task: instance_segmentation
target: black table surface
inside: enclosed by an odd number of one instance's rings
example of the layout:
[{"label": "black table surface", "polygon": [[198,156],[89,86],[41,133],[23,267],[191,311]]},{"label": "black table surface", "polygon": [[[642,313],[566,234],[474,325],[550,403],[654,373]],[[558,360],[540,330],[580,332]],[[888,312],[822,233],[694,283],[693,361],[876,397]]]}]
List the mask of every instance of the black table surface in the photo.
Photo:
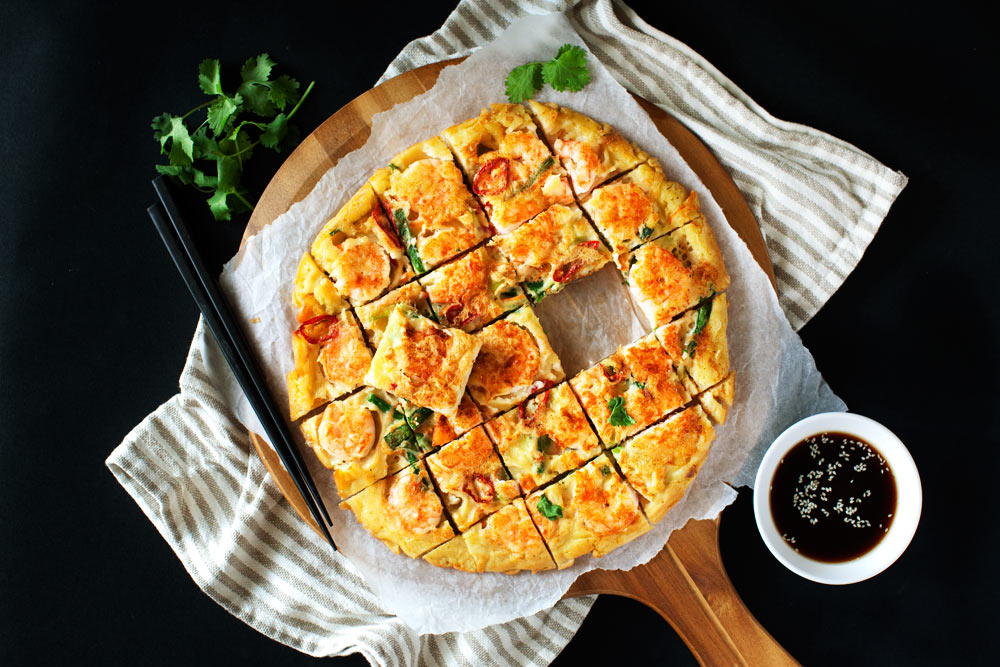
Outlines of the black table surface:
[{"label": "black table surface", "polygon": [[[207,56],[232,64],[267,51],[287,74],[318,84],[296,119],[305,133],[371,86],[406,42],[437,29],[453,7],[446,3],[407,3],[348,12],[340,2],[313,8],[275,2],[113,5],[7,1],[0,5],[0,46],[4,103],[0,136],[3,248],[0,263],[0,357],[1,581],[3,664],[303,664],[313,659],[264,637],[218,607],[194,585],[175,556],[105,467],[103,461],[134,425],[178,390],[177,382],[196,321],[196,310],[144,210],[155,198],[150,183],[159,155],[148,124],[157,113],[182,111],[197,103],[196,67]],[[870,581],[840,588],[811,583],[788,572],[769,555],[755,530],[748,490],[722,515],[722,552],[734,585],[754,614],[791,653],[806,664],[984,663],[992,659],[999,524],[990,511],[992,474],[1000,463],[997,374],[1000,310],[993,286],[997,265],[997,42],[985,11],[961,2],[931,5],[848,0],[840,3],[732,2],[631,4],[647,22],[691,46],[774,116],[818,128],[854,144],[911,179],[854,273],[800,333],[830,384],[852,409],[887,424],[907,443],[922,473],[925,496],[921,524],[912,545],[893,567]],[[555,665],[589,664],[628,657],[637,664],[692,663],[684,644],[656,614],[632,601],[603,596]],[[247,217],[203,226],[218,260],[233,254]],[[259,194],[281,161],[265,157],[247,174],[250,191]],[[338,664],[363,664],[356,654]]]}]

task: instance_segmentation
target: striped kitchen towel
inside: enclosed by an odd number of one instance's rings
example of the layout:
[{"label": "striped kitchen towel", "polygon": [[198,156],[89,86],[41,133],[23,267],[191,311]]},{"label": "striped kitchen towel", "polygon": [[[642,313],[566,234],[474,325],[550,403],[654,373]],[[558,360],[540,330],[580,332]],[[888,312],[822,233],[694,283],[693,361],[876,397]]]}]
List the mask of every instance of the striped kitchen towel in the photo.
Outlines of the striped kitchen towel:
[{"label": "striped kitchen towel", "polygon": [[[360,652],[374,665],[547,665],[574,635],[593,602],[591,598],[564,600],[545,613],[472,632],[419,636],[384,610],[355,570],[303,524],[270,481],[241,424],[221,401],[221,379],[229,372],[213,339],[199,322],[180,382],[180,392],[137,425],[107,460],[108,467],[176,553],[196,584],[223,608],[267,636],[311,655],[326,656]],[[795,329],[807,322],[854,268],[906,179],[850,145],[815,130],[772,118],[706,61],[679,42],[647,25],[626,6],[606,0],[571,2],[468,0],[461,2],[438,32],[410,43],[393,62],[382,79],[420,65],[468,53],[488,42],[523,14],[564,11],[589,48],[623,85],[675,115],[704,140],[732,175],[764,229],[778,281],[781,304]]]}]

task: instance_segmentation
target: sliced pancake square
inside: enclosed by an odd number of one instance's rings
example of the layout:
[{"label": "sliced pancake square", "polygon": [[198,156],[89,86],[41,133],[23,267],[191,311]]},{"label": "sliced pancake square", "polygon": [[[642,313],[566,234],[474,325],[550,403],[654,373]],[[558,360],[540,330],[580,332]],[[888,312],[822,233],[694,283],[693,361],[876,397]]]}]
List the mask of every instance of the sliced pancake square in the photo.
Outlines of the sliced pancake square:
[{"label": "sliced pancake square", "polygon": [[458,530],[463,531],[469,526],[499,509],[521,495],[520,488],[516,481],[510,478],[483,427],[477,427],[428,456],[426,460],[447,508]]},{"label": "sliced pancake square", "polygon": [[611,254],[587,221],[577,204],[555,204],[508,234],[494,237],[489,244],[499,249],[511,262],[516,269],[518,279],[532,300],[537,303],[546,295],[558,293],[570,282],[594,273],[611,259]]},{"label": "sliced pancake square", "polygon": [[493,226],[501,233],[506,233],[556,203],[568,204],[574,201],[573,193],[565,172],[558,161],[538,135],[536,126],[524,107],[516,104],[493,104],[478,116],[445,130],[442,135],[451,147],[468,178],[474,193],[479,197]]},{"label": "sliced pancake square", "polygon": [[420,279],[427,291],[430,303],[440,323],[449,327],[456,327],[468,332],[475,331],[506,313],[527,304],[527,300],[520,288],[514,267],[495,249],[483,246],[441,266]]},{"label": "sliced pancake square", "polygon": [[405,305],[398,304],[390,315],[387,324],[365,380],[367,384],[390,392],[414,404],[448,415],[454,414],[457,410],[481,345],[479,339],[458,329],[440,327],[437,323]]},{"label": "sliced pancake square", "polygon": [[429,563],[438,567],[456,569],[467,572],[475,573],[480,571],[472,555],[467,546],[464,536],[458,534],[450,540],[428,552],[423,558]]},{"label": "sliced pancake square", "polygon": [[592,430],[580,405],[568,384],[560,383],[486,423],[486,429],[493,440],[508,470],[527,494],[560,474],[577,468],[602,452],[600,441]]},{"label": "sliced pancake square", "polygon": [[596,189],[582,201],[583,206],[616,255],[621,255],[647,241],[658,237],[689,222],[700,212],[697,197],[693,191],[689,194],[683,186],[668,179],[655,159],[648,161],[616,180]]},{"label": "sliced pancake square", "polygon": [[427,293],[419,282],[413,281],[391,291],[377,300],[356,309],[357,316],[364,331],[369,344],[373,348],[377,348],[380,342],[391,314],[397,304],[403,304],[411,307],[425,317],[435,318],[428,302]]},{"label": "sliced pancake square", "polygon": [[640,495],[646,516],[653,523],[658,522],[683,496],[704,462],[714,436],[713,428],[702,409],[695,405],[641,432],[612,451],[626,479]]},{"label": "sliced pancake square", "polygon": [[718,384],[698,395],[698,401],[704,410],[716,424],[722,424],[726,421],[729,409],[733,404],[735,396],[735,373],[731,373]]},{"label": "sliced pancake square", "polygon": [[301,322],[322,315],[334,315],[347,308],[347,302],[338,291],[334,283],[329,277],[319,266],[311,255],[307,252],[302,256],[295,278],[293,293],[293,301],[298,313],[297,319]]},{"label": "sliced pancake square", "polygon": [[553,103],[540,103],[529,99],[528,104],[532,114],[537,121],[547,142],[566,169],[576,194],[581,197],[605,181],[629,170],[646,160],[648,156],[627,140],[613,128],[579,113]]},{"label": "sliced pancake square", "polygon": [[619,267],[624,275],[633,298],[651,325],[657,327],[667,324],[676,315],[718,292],[724,291],[729,286],[729,277],[725,268],[722,255],[712,230],[703,216],[698,216],[694,221],[638,248],[625,257],[619,257]]},{"label": "sliced pancake square", "polygon": [[457,410],[453,415],[446,415],[403,401],[403,410],[407,420],[421,449],[436,449],[454,440],[482,423],[482,416],[477,406],[466,391],[462,397]]},{"label": "sliced pancake square", "polygon": [[577,557],[591,553],[598,558],[649,530],[650,526],[641,511],[637,495],[619,476],[605,453],[587,465],[549,486],[532,493],[526,500],[527,507],[546,544],[560,569],[569,567]]},{"label": "sliced pancake square", "polygon": [[689,401],[691,397],[674,371],[669,357],[652,333],[620,349],[597,364],[577,374],[569,382],[605,445],[611,447],[660,419]]},{"label": "sliced pancake square", "polygon": [[444,142],[438,136],[411,147],[393,158],[389,165],[376,171],[370,182],[383,203],[416,273],[423,274],[482,241],[490,235],[489,225],[478,203],[466,186],[461,172]]},{"label": "sliced pancake square", "polygon": [[513,407],[535,393],[562,380],[564,376],[561,363],[551,346],[539,321],[530,307],[526,305],[504,318],[484,328],[474,335],[482,345],[468,380],[468,390],[487,418]]},{"label": "sliced pancake square", "polygon": [[412,435],[394,396],[380,390],[366,388],[345,399],[329,403],[322,412],[303,421],[300,427],[306,441],[324,466],[332,470],[338,494],[346,499],[387,475],[399,470],[412,459]]},{"label": "sliced pancake square", "polygon": [[341,507],[349,508],[367,531],[390,547],[394,552],[417,558],[453,537],[455,533],[446,517],[443,506],[434,488],[423,462],[418,461],[394,474],[375,483],[341,503]]},{"label": "sliced pancake square", "polygon": [[534,572],[553,569],[555,565],[530,516],[522,498],[516,498],[510,503],[464,533],[465,544],[479,572],[497,572],[511,574],[526,570]]},{"label": "sliced pancake square", "polygon": [[372,361],[372,354],[364,342],[360,328],[350,309],[344,309],[334,314],[316,314],[310,306],[300,311],[299,317],[304,318],[291,336],[294,366],[286,377],[291,420],[296,420],[327,401],[334,400],[361,386]]},{"label": "sliced pancake square", "polygon": [[702,302],[696,309],[686,312],[680,317],[656,329],[655,335],[673,361],[678,374],[691,394],[697,394],[722,381],[729,373],[729,356],[727,339],[728,301],[724,293]]},{"label": "sliced pancake square", "polygon": [[355,306],[363,305],[412,278],[414,274],[401,243],[371,187],[365,183],[324,227],[311,246],[311,252],[317,263],[332,279],[337,290]]}]

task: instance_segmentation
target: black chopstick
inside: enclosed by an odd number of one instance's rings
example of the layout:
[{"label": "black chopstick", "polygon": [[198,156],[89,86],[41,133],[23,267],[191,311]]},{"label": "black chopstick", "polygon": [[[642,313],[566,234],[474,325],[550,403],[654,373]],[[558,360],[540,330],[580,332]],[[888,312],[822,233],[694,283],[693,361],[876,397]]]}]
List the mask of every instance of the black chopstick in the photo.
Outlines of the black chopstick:
[{"label": "black chopstick", "polygon": [[208,271],[194,243],[184,220],[170,193],[168,183],[161,177],[154,180],[154,186],[162,202],[149,207],[148,211],[168,250],[242,388],[261,422],[266,435],[292,479],[324,536],[336,551],[336,546],[327,528],[330,517],[298,451],[276,404],[268,391],[262,373],[231,310],[216,281]]}]

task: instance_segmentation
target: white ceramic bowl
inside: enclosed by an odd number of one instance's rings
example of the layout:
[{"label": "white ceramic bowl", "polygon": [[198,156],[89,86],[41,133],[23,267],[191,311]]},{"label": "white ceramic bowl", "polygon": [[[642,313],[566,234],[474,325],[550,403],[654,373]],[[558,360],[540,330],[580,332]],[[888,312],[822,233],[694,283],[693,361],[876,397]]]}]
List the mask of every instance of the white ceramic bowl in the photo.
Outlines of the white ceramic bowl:
[{"label": "white ceramic bowl", "polygon": [[[754,484],[754,511],[759,531],[768,549],[786,567],[802,577],[824,584],[846,584],[865,580],[885,570],[901,555],[911,541],[919,521],[922,504],[922,490],[918,472],[911,455],[897,436],[873,419],[851,413],[836,412],[814,415],[795,423],[776,438],[762,459]],[[853,435],[872,445],[887,462],[894,476],[897,489],[897,508],[888,533],[873,549],[859,557],[848,561],[833,563],[810,559],[795,551],[781,536],[775,525],[770,505],[770,486],[778,464],[788,451],[803,439],[824,432],[841,432]]]}]

